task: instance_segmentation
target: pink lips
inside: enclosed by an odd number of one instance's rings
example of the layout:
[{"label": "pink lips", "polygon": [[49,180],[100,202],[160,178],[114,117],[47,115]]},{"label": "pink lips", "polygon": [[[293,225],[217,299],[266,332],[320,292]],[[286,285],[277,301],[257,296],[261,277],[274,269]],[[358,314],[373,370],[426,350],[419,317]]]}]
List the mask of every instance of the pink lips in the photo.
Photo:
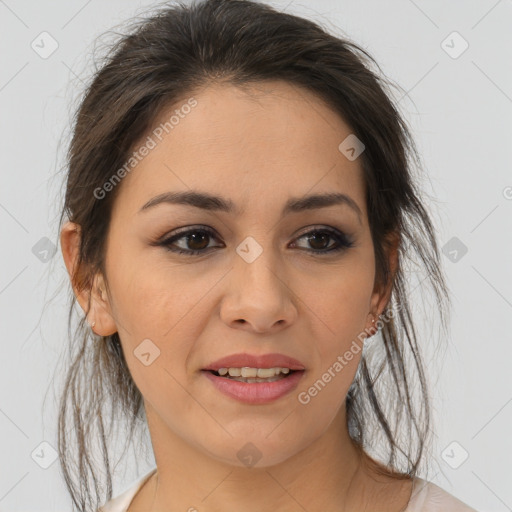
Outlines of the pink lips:
[{"label": "pink lips", "polygon": [[289,368],[292,370],[305,370],[304,365],[294,358],[277,353],[273,353],[260,355],[253,355],[245,353],[240,353],[227,356],[225,357],[213,362],[204,368],[204,370],[209,370],[218,371],[219,368],[240,368],[244,367],[257,368],[271,368],[280,367]]},{"label": "pink lips", "polygon": [[[224,357],[208,365],[202,372],[214,385],[221,393],[242,402],[255,405],[271,402],[289,393],[297,387],[305,372],[304,365],[294,358],[276,353],[260,355],[252,355],[245,353],[241,353]],[[216,375],[211,371],[217,371],[221,368],[231,368],[239,368],[247,367],[252,368],[272,368],[279,367],[293,370],[288,375],[274,382],[242,382]]]},{"label": "pink lips", "polygon": [[264,382],[256,383],[240,382],[216,375],[208,371],[201,372],[209,379],[220,392],[239,401],[254,405],[263,404],[277,400],[290,392],[298,386],[300,379],[304,376],[305,371],[296,371],[281,379],[273,382]]}]

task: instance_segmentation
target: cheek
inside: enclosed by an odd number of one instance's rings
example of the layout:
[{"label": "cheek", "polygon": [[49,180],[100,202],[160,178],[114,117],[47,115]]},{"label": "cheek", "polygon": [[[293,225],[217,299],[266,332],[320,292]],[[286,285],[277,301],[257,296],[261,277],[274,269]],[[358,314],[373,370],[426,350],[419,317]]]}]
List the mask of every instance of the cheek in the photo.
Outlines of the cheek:
[{"label": "cheek", "polygon": [[204,283],[190,275],[192,270],[186,265],[174,264],[164,259],[157,248],[150,251],[132,252],[128,250],[111,259],[115,263],[108,269],[112,292],[112,296],[115,313],[121,328],[127,335],[136,334],[140,336],[160,338],[171,331],[181,318],[186,316],[200,300],[208,283]]},{"label": "cheek", "polygon": [[343,402],[357,370],[360,360],[364,341],[367,318],[370,311],[374,276],[370,261],[365,262],[359,257],[358,261],[336,269],[330,269],[330,279],[324,279],[322,289],[311,286],[309,295],[304,288],[302,297],[309,307],[309,317],[315,318],[313,334],[315,341],[315,369],[301,389],[302,394],[298,401],[314,412],[315,417],[328,421]]},{"label": "cheek", "polygon": [[373,287],[373,273],[370,266],[356,265],[333,270],[321,289],[314,288],[315,292],[303,293],[304,300],[309,307],[310,314],[316,317],[318,347],[323,359],[328,356],[332,358],[333,354],[343,353],[353,340],[357,340],[359,335],[364,332],[368,316],[370,312]]},{"label": "cheek", "polygon": [[117,268],[111,270],[113,301],[115,307],[116,321],[128,367],[134,381],[144,397],[158,408],[165,406],[173,414],[182,413],[190,407],[182,387],[187,379],[187,363],[190,353],[191,340],[197,338],[203,327],[200,322],[202,317],[197,313],[198,304],[205,290],[190,281],[178,271],[179,267],[171,268],[163,268],[157,265],[135,264],[129,272],[121,272],[123,261]]},{"label": "cheek", "polygon": [[342,291],[334,292],[325,307],[325,323],[329,326],[328,335],[321,339],[332,341],[326,343],[324,350],[331,353],[333,349],[338,353],[344,352],[349,345],[361,335],[364,331],[370,307],[371,290],[363,286],[352,288],[348,288]]},{"label": "cheek", "polygon": [[[153,387],[152,380],[159,389],[163,381],[169,380],[170,374],[183,383],[187,377],[188,361],[193,354],[194,340],[199,338],[211,316],[205,294],[220,279],[220,275],[205,274],[201,276],[190,266],[173,264],[159,259],[153,262],[148,258],[143,261],[121,255],[115,266],[109,269],[115,318],[129,368],[137,384],[144,380],[143,386]],[[153,359],[153,353],[157,355],[148,378],[148,372],[137,357],[146,347]],[[153,391],[148,390],[150,396]]]}]

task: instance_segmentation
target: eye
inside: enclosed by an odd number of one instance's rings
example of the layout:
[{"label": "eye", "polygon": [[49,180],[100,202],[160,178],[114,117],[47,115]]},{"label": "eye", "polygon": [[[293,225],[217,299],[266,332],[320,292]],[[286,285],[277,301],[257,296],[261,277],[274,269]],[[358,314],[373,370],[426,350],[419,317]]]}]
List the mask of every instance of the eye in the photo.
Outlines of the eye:
[{"label": "eye", "polygon": [[[215,237],[215,233],[210,229],[205,227],[203,228],[197,228],[182,230],[170,237],[165,239],[157,244],[164,247],[168,250],[180,254],[197,255],[203,253],[209,252],[208,243],[208,239]],[[172,247],[178,240],[181,244],[178,248]]]},{"label": "eye", "polygon": [[[179,254],[194,255],[205,254],[215,247],[209,244],[210,239],[217,238],[215,232],[209,228],[205,227],[197,227],[179,230],[171,236],[152,244],[162,246],[167,250]],[[330,228],[322,228],[308,231],[295,240],[305,239],[312,248],[304,248],[305,251],[318,255],[323,255],[348,249],[354,245],[353,241],[340,231]],[[291,247],[298,247],[297,243],[293,242]],[[330,239],[334,243],[329,243]]]},{"label": "eye", "polygon": [[[307,243],[314,249],[304,249],[311,253],[322,255],[328,253],[342,251],[354,246],[354,242],[342,232],[331,228],[317,228],[309,231],[296,240],[306,239]],[[334,240],[335,243],[329,244],[329,239]]]}]

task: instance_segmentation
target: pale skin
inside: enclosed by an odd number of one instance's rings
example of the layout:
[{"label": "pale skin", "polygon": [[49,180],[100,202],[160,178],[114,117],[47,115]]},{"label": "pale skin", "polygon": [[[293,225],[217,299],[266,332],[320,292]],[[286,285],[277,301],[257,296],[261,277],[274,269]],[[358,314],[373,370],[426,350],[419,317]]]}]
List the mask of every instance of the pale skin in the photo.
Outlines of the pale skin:
[{"label": "pale skin", "polygon": [[[128,512],[245,510],[250,512],[403,511],[410,499],[412,481],[377,476],[366,458],[361,459],[348,436],[344,401],[360,360],[360,351],[306,406],[298,401],[297,394],[308,390],[365,329],[369,332],[388,301],[391,288],[375,286],[375,262],[365,200],[365,191],[360,158],[350,162],[337,147],[352,131],[340,116],[310,92],[277,80],[243,89],[225,84],[210,85],[195,92],[161,115],[164,121],[192,95],[198,104],[122,181],[113,210],[106,251],[106,276],[96,275],[92,290],[74,290],[97,335],[108,336],[118,331],[132,377],[143,396],[158,471],[134,498]],[[307,368],[297,390],[266,405],[249,405],[221,394],[199,370],[220,357],[239,352],[258,354],[277,352],[297,358]],[[140,212],[145,202],[162,193],[194,189],[231,200],[241,214],[203,210],[187,205],[161,204]],[[282,207],[290,197],[336,192],[348,195],[358,207],[360,215],[345,203],[281,216]],[[172,245],[187,251],[200,248],[204,254],[193,256],[174,253],[149,242],[166,238],[181,228],[211,228],[216,235],[194,242],[183,237]],[[66,267],[71,276],[80,238],[76,225],[68,222],[62,227],[61,242]],[[338,244],[332,237],[311,242],[305,234],[330,227],[349,236],[354,245],[336,252],[324,250]],[[160,349],[160,356],[146,367],[133,353],[143,339],[149,339]],[[237,246],[250,235],[264,251],[249,264],[236,253]],[[262,456],[254,467],[246,467],[236,455],[250,441]],[[397,244],[388,255],[392,270],[397,266]]]}]

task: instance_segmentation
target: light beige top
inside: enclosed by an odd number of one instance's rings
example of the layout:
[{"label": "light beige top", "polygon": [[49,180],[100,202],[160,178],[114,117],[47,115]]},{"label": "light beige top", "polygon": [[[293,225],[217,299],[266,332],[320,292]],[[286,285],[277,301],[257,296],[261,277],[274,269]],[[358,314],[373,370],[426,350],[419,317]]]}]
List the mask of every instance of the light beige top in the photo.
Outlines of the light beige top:
[{"label": "light beige top", "polygon": [[[416,477],[413,484],[412,497],[405,511],[406,512],[477,512],[476,510],[468,506],[435,484]],[[157,468],[155,468],[140,478],[121,494],[114,498],[98,509],[98,512],[126,512],[130,504],[138,491],[146,481],[150,478]]]}]

